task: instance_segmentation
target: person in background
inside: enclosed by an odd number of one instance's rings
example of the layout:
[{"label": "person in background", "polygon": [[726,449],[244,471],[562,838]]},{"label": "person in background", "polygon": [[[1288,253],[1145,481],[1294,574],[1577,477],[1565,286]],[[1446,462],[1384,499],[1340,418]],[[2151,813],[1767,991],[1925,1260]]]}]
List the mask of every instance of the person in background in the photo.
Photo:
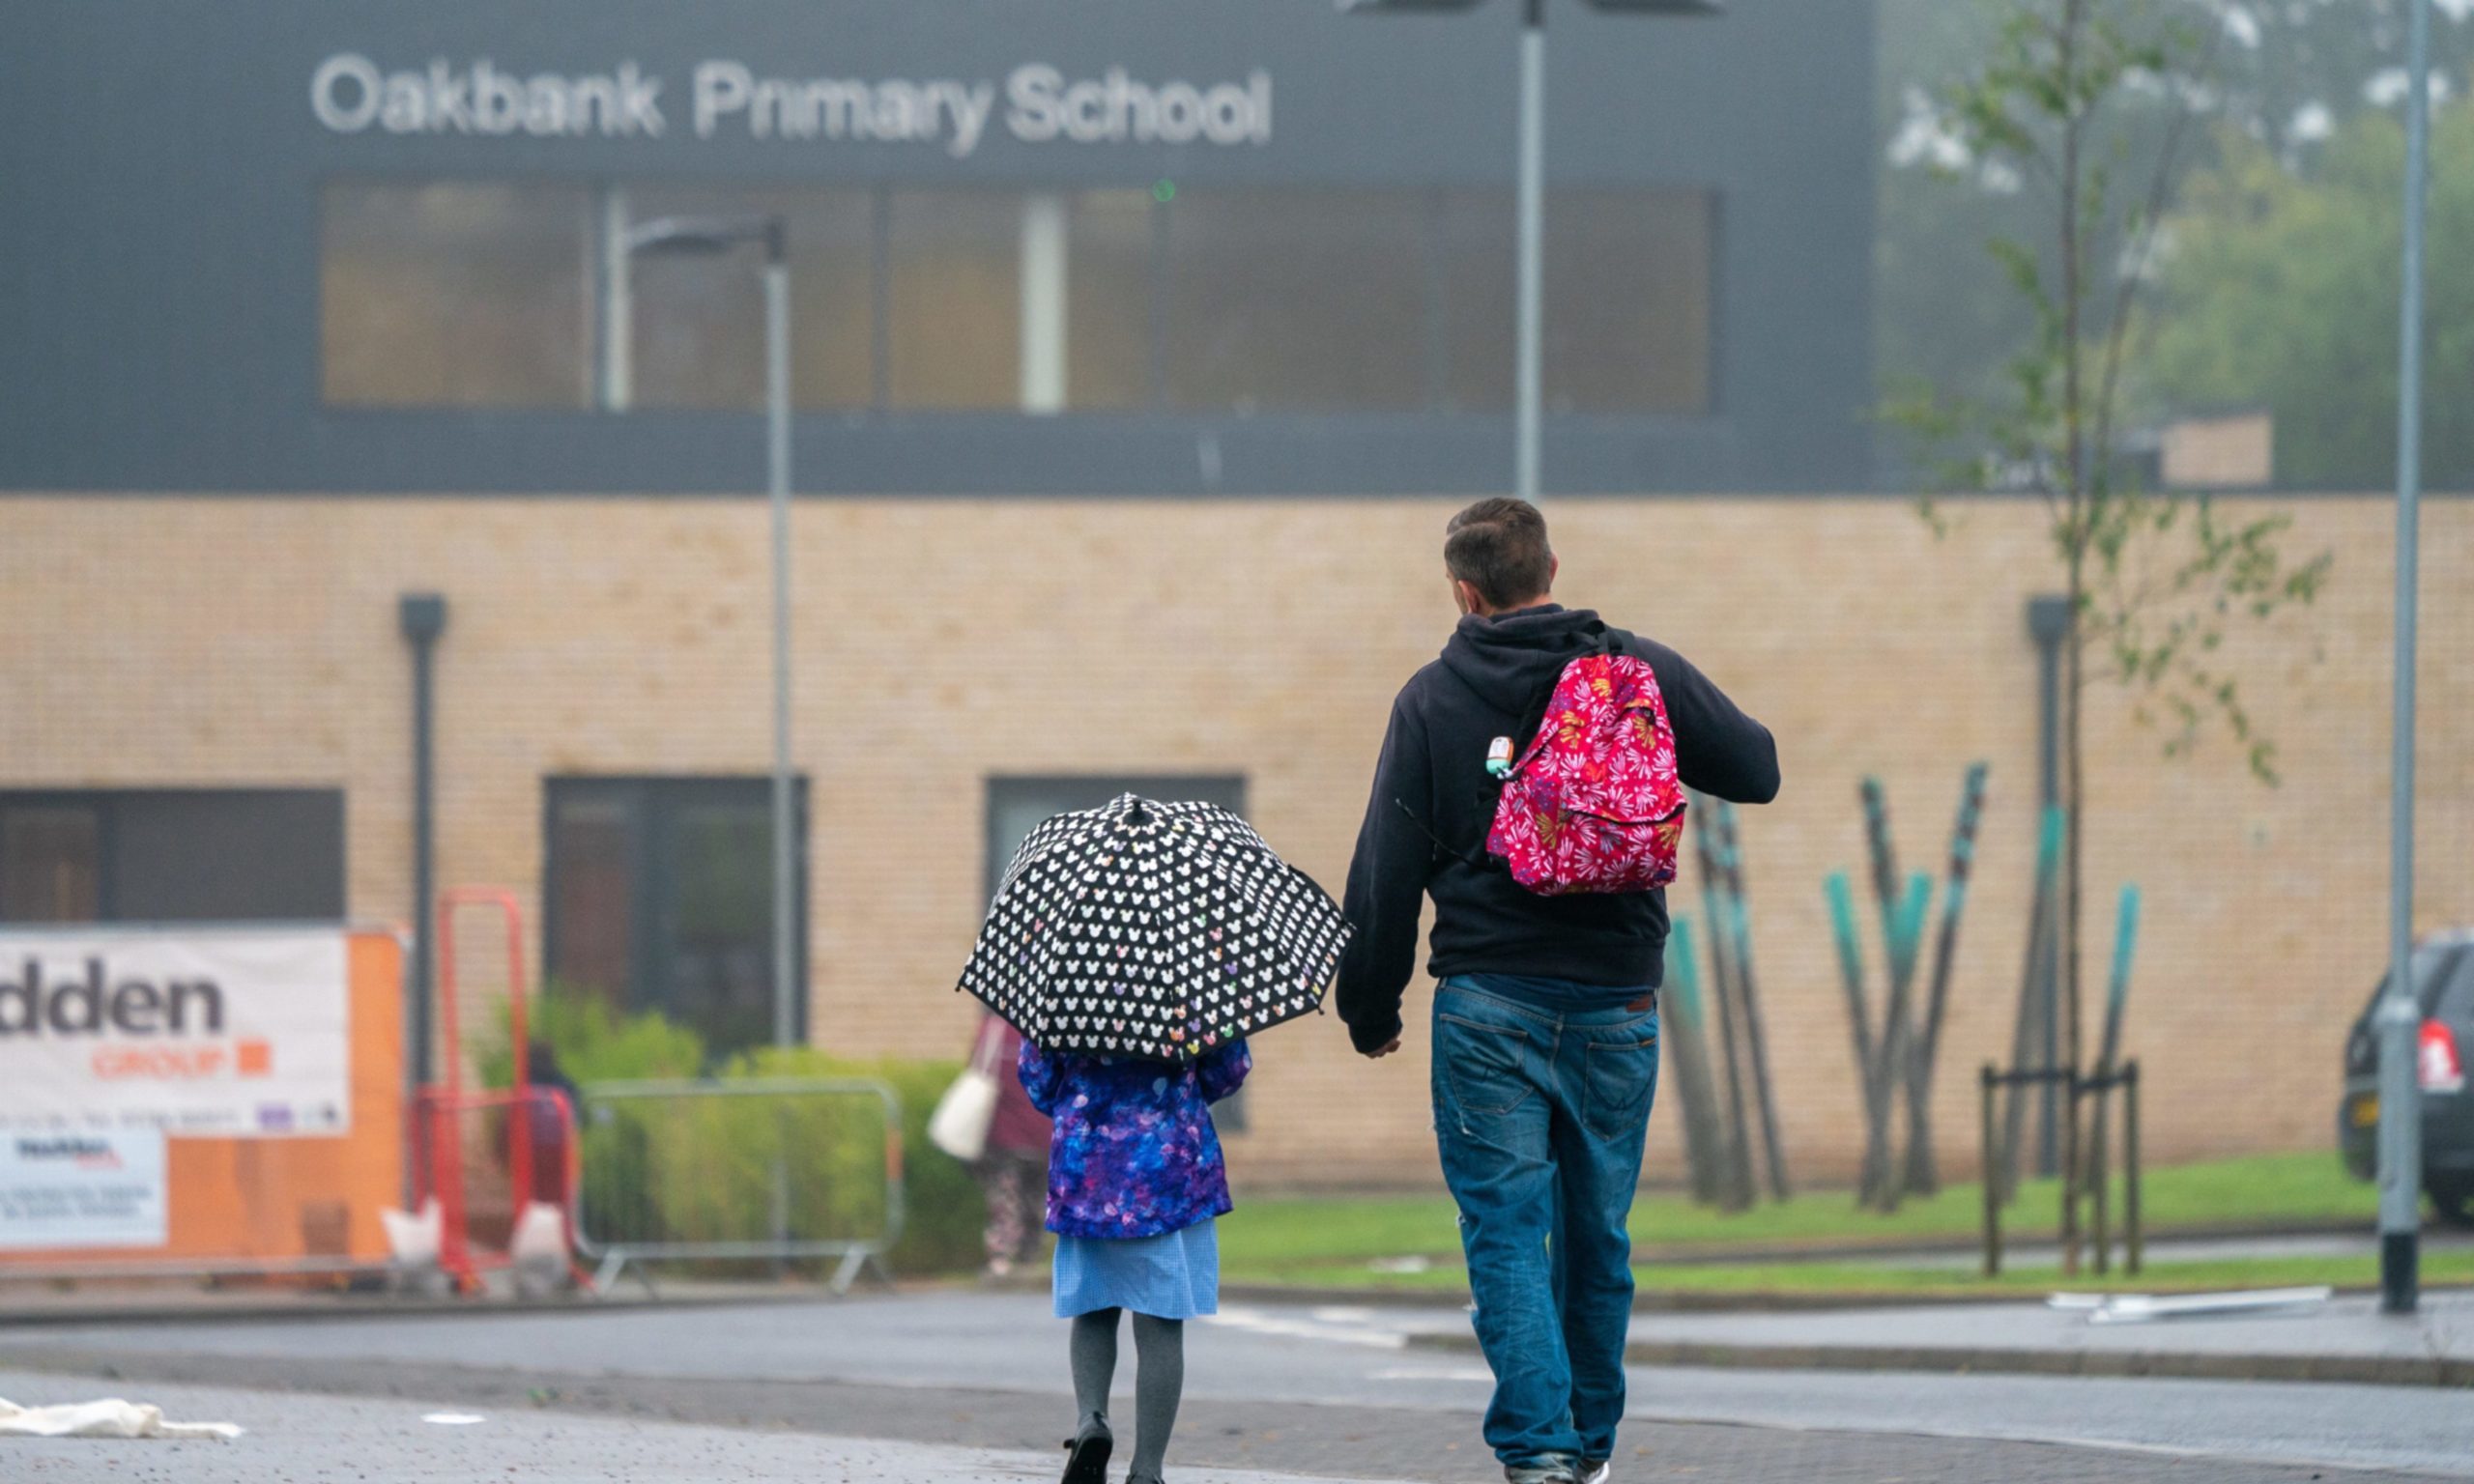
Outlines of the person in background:
[{"label": "person in background", "polygon": [[566,1210],[571,1194],[568,1178],[579,1092],[545,1041],[532,1040],[528,1044],[527,1074],[530,1096],[526,1121],[527,1134],[532,1143],[531,1167],[532,1187],[529,1199]]},{"label": "person in background", "polygon": [[1023,1042],[1019,1032],[992,1013],[984,1017],[973,1054],[991,1067],[999,1091],[982,1156],[971,1167],[986,1199],[985,1276],[992,1282],[1009,1278],[1017,1265],[1036,1258],[1042,1241],[1042,1213],[1050,1133],[1050,1120],[1034,1106],[1023,1086],[1018,1066]]}]

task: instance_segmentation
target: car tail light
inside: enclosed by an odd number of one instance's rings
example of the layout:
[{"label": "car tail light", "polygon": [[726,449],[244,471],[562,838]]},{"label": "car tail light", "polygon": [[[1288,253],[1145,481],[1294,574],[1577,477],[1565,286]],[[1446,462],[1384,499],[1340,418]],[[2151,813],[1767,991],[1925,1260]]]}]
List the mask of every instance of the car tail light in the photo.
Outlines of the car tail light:
[{"label": "car tail light", "polygon": [[2433,1019],[2425,1021],[2421,1028],[2418,1058],[2419,1083],[2424,1092],[2453,1094],[2462,1091],[2464,1084],[2463,1065],[2454,1032],[2446,1023]]}]

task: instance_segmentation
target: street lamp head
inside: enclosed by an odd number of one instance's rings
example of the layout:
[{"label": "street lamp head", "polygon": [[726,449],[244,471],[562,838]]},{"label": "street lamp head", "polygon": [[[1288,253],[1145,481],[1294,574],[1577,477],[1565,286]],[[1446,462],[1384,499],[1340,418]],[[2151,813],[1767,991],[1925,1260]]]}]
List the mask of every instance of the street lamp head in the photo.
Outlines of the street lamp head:
[{"label": "street lamp head", "polygon": [[784,251],[785,223],[779,215],[675,215],[660,217],[631,226],[624,235],[624,246],[630,254],[708,255],[723,253],[744,243],[762,243],[769,260],[780,261]]},{"label": "street lamp head", "polygon": [[434,642],[442,635],[446,623],[446,602],[443,595],[433,592],[406,592],[399,597],[399,625],[403,637],[418,645]]}]

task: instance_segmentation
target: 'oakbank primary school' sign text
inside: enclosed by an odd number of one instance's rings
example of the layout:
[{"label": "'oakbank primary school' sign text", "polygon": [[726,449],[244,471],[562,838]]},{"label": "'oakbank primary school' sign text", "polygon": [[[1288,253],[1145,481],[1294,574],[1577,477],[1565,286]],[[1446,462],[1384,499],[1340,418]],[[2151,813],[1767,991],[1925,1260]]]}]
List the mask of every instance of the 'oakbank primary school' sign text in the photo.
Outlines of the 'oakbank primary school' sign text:
[{"label": "'oakbank primary school' sign text", "polygon": [[439,57],[418,68],[389,69],[358,52],[325,58],[311,77],[308,100],[318,124],[337,134],[664,138],[678,127],[701,141],[725,136],[797,142],[867,141],[938,146],[955,158],[969,158],[995,128],[1023,143],[1261,146],[1271,142],[1274,84],[1267,71],[1218,83],[1136,80],[1122,67],[1079,79],[1044,64],[1021,65],[1002,80],[765,76],[736,60],[709,59],[695,65],[680,94],[633,60],[591,73],[517,73],[484,58],[462,64]]}]

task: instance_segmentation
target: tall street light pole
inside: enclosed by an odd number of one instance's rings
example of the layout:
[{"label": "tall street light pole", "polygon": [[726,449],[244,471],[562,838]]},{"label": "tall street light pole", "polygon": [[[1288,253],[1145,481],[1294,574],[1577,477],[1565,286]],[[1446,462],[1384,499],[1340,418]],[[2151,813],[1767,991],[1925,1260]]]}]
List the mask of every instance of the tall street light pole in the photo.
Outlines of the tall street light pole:
[{"label": "tall street light pole", "polygon": [[718,254],[744,244],[761,244],[763,254],[768,476],[773,590],[773,755],[771,784],[771,856],[774,1042],[786,1046],[797,1040],[800,985],[795,982],[794,833],[791,742],[790,576],[791,408],[790,301],[786,222],[780,215],[669,216],[638,224],[624,234],[627,253]]},{"label": "tall street light pole", "polygon": [[[1544,231],[1546,0],[1518,0],[1523,9],[1519,68],[1517,224],[1514,493],[1535,504],[1539,498],[1542,452],[1543,235]],[[1649,15],[1707,15],[1720,13],[1718,0],[1586,0],[1593,8],[1605,13]],[[1338,0],[1343,12],[1429,12],[1472,10],[1485,0]]]},{"label": "tall street light pole", "polygon": [[1535,504],[1539,499],[1542,431],[1543,250],[1546,51],[1545,0],[1523,0],[1518,114],[1515,397],[1516,417],[1514,489],[1517,496]]},{"label": "tall street light pole", "polygon": [[2411,1313],[2417,1307],[2422,1122],[2417,1056],[2422,1005],[2412,977],[2418,618],[2418,528],[2420,493],[2425,220],[2429,167],[2431,0],[2413,0],[2409,34],[2406,167],[2402,258],[2392,743],[2392,840],[2388,988],[2377,1013],[2379,1121],[2377,1130],[2382,1308],[2389,1313]]}]

